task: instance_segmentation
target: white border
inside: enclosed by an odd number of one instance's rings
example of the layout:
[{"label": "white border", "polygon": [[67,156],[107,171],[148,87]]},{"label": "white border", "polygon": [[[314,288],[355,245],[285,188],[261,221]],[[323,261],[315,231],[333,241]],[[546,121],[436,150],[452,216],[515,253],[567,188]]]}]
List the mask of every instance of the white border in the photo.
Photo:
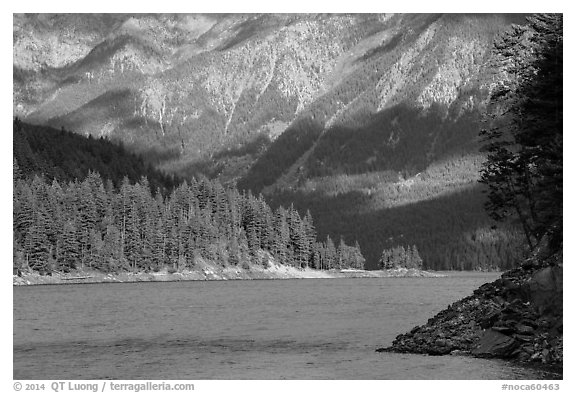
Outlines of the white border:
[{"label": "white border", "polygon": [[[28,0],[2,5],[1,23],[2,51],[7,58],[12,51],[11,33],[12,13],[34,12],[128,12],[136,9],[140,12],[190,12],[194,13],[241,12],[394,12],[479,12],[483,13],[504,12],[508,13],[529,12],[563,12],[565,20],[565,70],[570,70],[565,75],[565,107],[569,108],[565,121],[565,189],[565,201],[569,202],[565,207],[564,219],[566,246],[566,275],[570,280],[574,275],[575,254],[570,239],[575,232],[573,227],[574,207],[570,202],[576,200],[574,193],[574,154],[570,154],[575,145],[574,140],[575,127],[570,111],[573,105],[574,68],[574,15],[568,1],[502,1],[488,0],[477,2],[457,1],[404,2],[367,1],[331,2],[327,1],[293,0],[281,3],[273,1],[221,1],[217,3],[192,1],[165,1],[143,4],[106,0],[88,3],[80,1],[50,1]],[[6,60],[2,65],[2,77],[5,81],[5,92],[2,96],[2,116],[4,127],[2,131],[0,183],[5,185],[0,212],[2,227],[2,270],[0,292],[2,311],[6,321],[2,324],[0,383],[1,390],[7,392],[13,391],[12,370],[12,279],[11,275],[12,245],[12,196],[11,177],[12,154],[11,114],[12,107],[10,90],[12,69]],[[402,390],[452,392],[492,392],[501,391],[501,385],[506,381],[190,381],[196,383],[196,391],[224,391],[269,392],[273,389],[276,393],[297,391],[380,392],[390,388],[394,392]],[[575,369],[573,364],[574,344],[570,333],[574,331],[574,312],[568,301],[564,319],[567,333],[564,339],[565,370],[564,381],[558,381],[561,385],[561,391],[576,391],[573,374],[568,371]],[[573,285],[566,285],[565,299],[572,300],[574,295]],[[514,383],[527,384],[540,381],[508,381]]]}]

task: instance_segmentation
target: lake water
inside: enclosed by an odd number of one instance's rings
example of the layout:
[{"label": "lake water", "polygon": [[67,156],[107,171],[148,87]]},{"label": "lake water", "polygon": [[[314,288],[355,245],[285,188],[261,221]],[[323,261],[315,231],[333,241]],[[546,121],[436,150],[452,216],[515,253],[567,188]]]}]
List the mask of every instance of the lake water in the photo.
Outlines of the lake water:
[{"label": "lake water", "polygon": [[14,287],[14,379],[368,379],[527,379],[548,378],[542,372],[519,367],[503,361],[451,356],[438,357],[404,354],[376,353],[375,348],[389,345],[396,336],[427,320],[449,304],[469,294],[480,285],[496,278],[498,274],[476,273],[457,273],[444,278],[393,278],[280,280],[105,284]]}]

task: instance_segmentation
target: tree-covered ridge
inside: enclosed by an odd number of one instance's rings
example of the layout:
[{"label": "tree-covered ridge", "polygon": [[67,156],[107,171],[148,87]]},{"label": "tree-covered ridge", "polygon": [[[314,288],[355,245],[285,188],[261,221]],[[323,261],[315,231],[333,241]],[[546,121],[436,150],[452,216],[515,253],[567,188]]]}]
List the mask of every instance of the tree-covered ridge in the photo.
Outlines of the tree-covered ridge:
[{"label": "tree-covered ridge", "polygon": [[173,271],[193,268],[200,259],[227,266],[239,266],[247,268],[253,263],[267,267],[271,256],[278,263],[300,268],[309,267],[322,269],[341,268],[363,268],[364,259],[358,246],[348,246],[342,240],[338,248],[329,238],[325,244],[317,241],[315,228],[310,213],[302,216],[292,207],[272,210],[262,198],[225,188],[218,183],[204,179],[184,182],[164,198],[161,193],[152,194],[148,180],[144,178],[132,185],[126,177],[117,191],[110,182],[104,183],[98,173],[92,172],[83,180],[64,183],[54,179],[50,185],[38,176],[31,179],[15,179],[13,204],[14,268],[21,270],[31,269],[40,272],[63,271],[88,268],[107,272],[128,271],[156,271],[167,269]]},{"label": "tree-covered ridge", "polygon": [[441,270],[510,269],[522,253],[522,233],[518,226],[511,223],[498,224],[485,213],[484,205],[486,198],[483,192],[486,188],[478,183],[479,171],[486,157],[477,154],[457,157],[435,164],[413,177],[403,178],[396,173],[387,171],[358,175],[344,175],[324,177],[306,181],[297,190],[278,190],[267,198],[273,206],[291,203],[301,212],[309,210],[315,218],[317,230],[320,236],[343,237],[348,241],[359,241],[368,269],[379,269],[378,262],[383,250],[415,245],[422,256],[424,269]]},{"label": "tree-covered ridge", "polygon": [[115,187],[119,187],[125,176],[133,183],[144,176],[148,178],[149,183],[153,191],[160,190],[164,193],[168,192],[180,181],[172,176],[165,175],[145,163],[141,157],[128,152],[123,147],[103,138],[95,139],[90,136],[86,137],[62,129],[58,130],[50,127],[30,125],[23,122],[16,118],[13,123],[13,157],[16,165],[19,169],[17,176],[30,178],[36,175],[43,176],[48,179],[55,179],[62,183],[77,180],[82,181],[92,171],[99,173],[104,180],[110,180]]}]

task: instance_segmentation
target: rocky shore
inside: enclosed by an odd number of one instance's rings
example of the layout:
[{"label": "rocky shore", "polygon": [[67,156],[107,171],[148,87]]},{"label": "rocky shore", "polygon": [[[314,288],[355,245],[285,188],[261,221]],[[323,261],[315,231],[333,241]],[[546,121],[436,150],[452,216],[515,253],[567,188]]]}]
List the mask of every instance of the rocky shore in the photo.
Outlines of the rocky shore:
[{"label": "rocky shore", "polygon": [[509,359],[527,363],[557,365],[561,368],[563,358],[562,257],[557,255],[547,261],[547,265],[528,263],[519,268],[506,272],[496,281],[482,285],[472,295],[454,303],[429,320],[425,325],[416,327],[407,333],[397,336],[390,347],[377,349],[378,352],[416,353],[434,355],[469,355],[479,357],[491,357]]}]

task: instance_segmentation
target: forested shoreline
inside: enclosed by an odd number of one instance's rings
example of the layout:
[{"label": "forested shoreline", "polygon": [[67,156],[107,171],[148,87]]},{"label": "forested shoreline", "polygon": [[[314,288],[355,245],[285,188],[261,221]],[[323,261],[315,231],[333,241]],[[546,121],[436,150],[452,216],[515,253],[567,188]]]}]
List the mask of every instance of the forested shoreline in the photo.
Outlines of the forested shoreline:
[{"label": "forested shoreline", "polygon": [[14,206],[14,244],[15,268],[39,271],[67,271],[86,267],[106,271],[157,271],[167,268],[175,271],[193,267],[199,257],[222,264],[235,266],[247,263],[267,264],[262,252],[268,252],[278,263],[301,268],[308,267],[321,269],[362,268],[364,260],[358,248],[341,242],[337,248],[329,237],[326,242],[317,242],[312,218],[309,214],[301,217],[294,208],[272,210],[262,198],[223,188],[219,183],[205,179],[184,182],[165,198],[159,193],[152,194],[146,177],[132,185],[126,178],[117,191],[110,183],[104,184],[99,174],[91,172],[85,180],[61,185],[56,179],[50,185],[38,176],[30,180],[19,179],[17,163],[15,163]]},{"label": "forested shoreline", "polygon": [[[13,199],[13,255],[15,271],[34,271],[46,274],[89,268],[107,272],[157,272],[163,270],[174,272],[192,268],[200,258],[222,266],[240,266],[248,269],[250,265],[267,266],[269,256],[278,264],[300,268],[331,269],[364,268],[364,259],[358,245],[347,245],[342,238],[337,245],[329,237],[323,242],[317,240],[313,220],[309,212],[301,216],[293,207],[271,209],[262,197],[224,187],[216,180],[194,178],[187,182],[164,175],[145,165],[141,159],[103,139],[86,138],[67,131],[25,124],[16,118],[14,122]],[[63,148],[77,158],[75,167],[65,158]]]},{"label": "forested shoreline", "polygon": [[[29,125],[16,118],[14,122],[13,195],[13,267],[15,273],[64,274],[86,271],[109,273],[150,273],[191,271],[200,260],[222,268],[235,266],[249,271],[252,266],[266,268],[271,264],[302,269],[308,268],[321,270],[364,269],[366,261],[357,242],[348,245],[342,237],[336,242],[329,236],[319,242],[311,213],[300,214],[294,206],[271,208],[262,196],[223,187],[218,181],[205,178],[193,179],[189,182],[160,173],[144,163],[140,157],[131,154],[103,138],[96,139],[48,127]],[[423,262],[414,244],[406,250],[401,246],[383,250],[377,267],[384,270],[422,269]],[[77,165],[62,155],[68,149]]]},{"label": "forested shoreline", "polygon": [[[340,269],[363,269],[367,264],[355,237],[348,233],[334,240],[325,232],[322,241],[317,241],[317,232],[311,214],[298,203],[293,206],[288,200],[279,205],[275,200],[272,209],[263,197],[223,187],[217,180],[194,179],[189,183],[157,171],[145,164],[143,160],[104,138],[97,139],[47,127],[30,125],[15,118],[13,127],[14,145],[14,232],[14,271],[48,274],[79,269],[94,269],[106,272],[156,272],[164,270],[175,272],[194,267],[198,258],[223,266],[267,266],[267,257],[282,265],[323,270]],[[372,269],[421,268],[439,270],[425,256],[421,257],[416,243],[404,245],[384,244],[372,263]],[[66,150],[74,158],[73,162],[64,156]],[[351,245],[344,239],[354,239]]]}]

